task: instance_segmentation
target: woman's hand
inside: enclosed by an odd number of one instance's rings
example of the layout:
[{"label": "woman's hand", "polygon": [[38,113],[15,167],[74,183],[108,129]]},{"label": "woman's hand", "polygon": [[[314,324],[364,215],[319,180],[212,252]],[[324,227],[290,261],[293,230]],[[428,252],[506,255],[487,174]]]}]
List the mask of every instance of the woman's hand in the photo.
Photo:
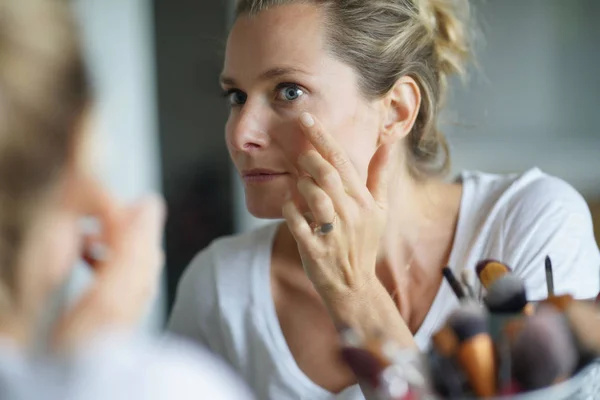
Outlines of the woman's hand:
[{"label": "woman's hand", "polygon": [[165,216],[164,200],[156,196],[149,197],[132,206],[124,207],[119,205],[104,192],[98,191],[96,195],[101,197],[97,214],[102,224],[103,231],[101,236],[87,240],[86,252],[90,246],[101,244],[106,251],[103,258],[99,260],[84,256],[85,260],[93,267],[95,276],[89,288],[76,303],[60,320],[54,336],[54,344],[57,349],[63,350],[79,346],[100,331],[107,329],[132,329],[141,318],[157,289],[162,269],[164,257],[162,247],[162,241]]},{"label": "woman's hand", "polygon": [[[326,296],[345,297],[359,292],[376,280],[375,267],[380,240],[385,226],[387,213],[387,186],[391,145],[380,146],[370,163],[367,185],[362,182],[357,172],[343,150],[310,114],[304,113],[301,117],[301,126],[306,137],[315,149],[303,152],[295,162],[299,171],[297,189],[308,205],[312,221],[308,221],[291,199],[283,206],[283,215],[298,244],[305,271],[319,292]],[[325,233],[320,229],[331,230]]]},{"label": "woman's hand", "polygon": [[309,150],[301,154],[297,160],[292,160],[299,169],[298,190],[309,207],[312,221],[307,220],[293,200],[288,200],[283,207],[283,214],[289,228],[297,243],[304,268],[307,275],[324,301],[338,327],[349,326],[366,335],[375,331],[387,332],[390,328],[392,337],[407,345],[414,345],[411,334],[388,293],[378,280],[376,273],[377,255],[387,216],[388,184],[392,167],[391,156],[394,144],[386,144],[379,147],[370,162],[366,186],[343,150],[312,115],[304,113],[300,118],[303,131],[315,150]]}]

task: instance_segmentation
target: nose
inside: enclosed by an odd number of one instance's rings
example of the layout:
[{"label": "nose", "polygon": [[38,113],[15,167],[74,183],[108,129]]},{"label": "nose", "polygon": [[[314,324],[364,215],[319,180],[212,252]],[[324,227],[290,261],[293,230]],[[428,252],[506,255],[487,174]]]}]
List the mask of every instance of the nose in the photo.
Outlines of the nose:
[{"label": "nose", "polygon": [[226,126],[228,144],[235,150],[247,152],[267,147],[270,142],[266,127],[267,125],[267,113],[263,112],[247,102],[242,109],[231,114]]}]

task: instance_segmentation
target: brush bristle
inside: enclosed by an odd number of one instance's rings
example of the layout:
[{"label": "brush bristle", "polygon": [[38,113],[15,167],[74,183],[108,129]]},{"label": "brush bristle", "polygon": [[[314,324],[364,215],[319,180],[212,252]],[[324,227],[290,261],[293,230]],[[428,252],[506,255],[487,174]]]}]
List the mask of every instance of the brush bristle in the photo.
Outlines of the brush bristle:
[{"label": "brush bristle", "polygon": [[440,396],[445,399],[458,399],[463,398],[471,394],[467,378],[462,370],[453,358],[443,357],[436,353],[429,353],[428,364],[428,372],[432,379],[433,390]]},{"label": "brush bristle", "polygon": [[522,311],[527,304],[527,299],[525,287],[523,281],[515,275],[511,274],[506,274],[498,279],[489,287],[487,295],[485,299],[485,304],[490,312],[499,313],[517,313]]},{"label": "brush bristle", "polygon": [[483,286],[487,289],[492,285],[494,281],[506,274],[510,273],[511,269],[507,266],[499,261],[487,259],[479,262],[476,267],[476,272],[479,279]]},{"label": "brush bristle", "polygon": [[571,337],[570,331],[563,316],[559,313],[551,309],[540,309],[536,315],[529,317],[523,327],[514,340],[511,347],[512,369],[513,375],[517,382],[526,390],[534,390],[549,386],[562,379],[568,378],[573,372],[577,364],[578,358],[577,352]]},{"label": "brush bristle", "polygon": [[451,313],[447,321],[448,326],[454,331],[459,342],[463,342],[483,332],[488,332],[487,314],[485,309],[478,304],[474,303],[465,303],[458,309]]},{"label": "brush bristle", "polygon": [[432,342],[436,350],[440,355],[448,357],[452,356],[455,352],[458,346],[458,339],[453,329],[446,325],[437,332],[432,336]]}]

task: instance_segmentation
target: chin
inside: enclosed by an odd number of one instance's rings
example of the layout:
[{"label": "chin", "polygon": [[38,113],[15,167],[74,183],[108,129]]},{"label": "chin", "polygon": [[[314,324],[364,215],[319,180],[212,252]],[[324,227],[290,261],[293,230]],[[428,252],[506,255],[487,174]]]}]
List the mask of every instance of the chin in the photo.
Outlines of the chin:
[{"label": "chin", "polygon": [[246,205],[250,214],[255,217],[261,219],[282,219],[282,210],[283,202],[280,198],[280,196],[273,195],[269,196],[252,196],[247,193],[246,196]]}]

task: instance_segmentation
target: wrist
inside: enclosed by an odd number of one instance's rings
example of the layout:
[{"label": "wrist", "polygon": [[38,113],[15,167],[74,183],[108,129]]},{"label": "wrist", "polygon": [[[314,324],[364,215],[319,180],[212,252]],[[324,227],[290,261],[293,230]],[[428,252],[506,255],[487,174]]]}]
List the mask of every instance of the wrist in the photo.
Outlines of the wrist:
[{"label": "wrist", "polygon": [[346,309],[350,310],[358,306],[371,302],[376,299],[387,294],[387,292],[375,274],[364,277],[359,281],[354,282],[350,284],[338,285],[333,284],[329,285],[320,285],[316,289],[327,306],[341,312]]},{"label": "wrist", "polygon": [[391,298],[379,280],[376,278],[366,280],[352,288],[334,289],[330,288],[320,293],[328,311],[338,329],[349,327],[355,328],[368,320],[372,321],[373,317],[378,313],[383,303],[385,303],[386,297],[391,301]]},{"label": "wrist", "polygon": [[376,278],[365,280],[362,285],[356,287],[352,290],[347,290],[325,293],[322,297],[336,328],[340,331],[349,327],[363,338],[375,335],[383,334],[403,348],[416,348],[416,343],[412,334],[402,317],[393,300],[381,282]]}]

